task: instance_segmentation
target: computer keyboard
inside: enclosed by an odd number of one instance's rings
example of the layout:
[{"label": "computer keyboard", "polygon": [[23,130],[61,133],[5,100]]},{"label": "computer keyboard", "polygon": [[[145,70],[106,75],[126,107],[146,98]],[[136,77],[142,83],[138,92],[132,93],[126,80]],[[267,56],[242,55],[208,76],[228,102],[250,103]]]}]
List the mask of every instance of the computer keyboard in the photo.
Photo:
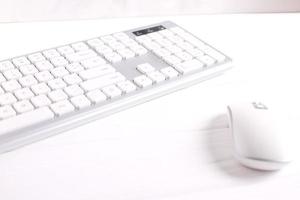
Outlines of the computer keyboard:
[{"label": "computer keyboard", "polygon": [[91,39],[20,56],[0,62],[0,152],[5,152],[47,137],[132,106],[166,94],[221,74],[231,67],[231,59],[172,22],[167,21],[161,23]]}]

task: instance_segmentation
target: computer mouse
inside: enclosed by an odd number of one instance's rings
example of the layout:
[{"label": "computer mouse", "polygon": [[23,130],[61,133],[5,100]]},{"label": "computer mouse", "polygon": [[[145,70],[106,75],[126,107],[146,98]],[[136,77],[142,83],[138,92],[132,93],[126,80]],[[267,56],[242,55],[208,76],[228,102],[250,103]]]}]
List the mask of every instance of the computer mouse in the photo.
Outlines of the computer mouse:
[{"label": "computer mouse", "polygon": [[233,147],[234,155],[239,162],[245,166],[255,169],[262,170],[278,170],[292,161],[293,154],[292,141],[293,130],[289,124],[286,116],[273,107],[259,102],[253,102],[247,103],[238,103],[228,106],[229,124],[233,140]]}]

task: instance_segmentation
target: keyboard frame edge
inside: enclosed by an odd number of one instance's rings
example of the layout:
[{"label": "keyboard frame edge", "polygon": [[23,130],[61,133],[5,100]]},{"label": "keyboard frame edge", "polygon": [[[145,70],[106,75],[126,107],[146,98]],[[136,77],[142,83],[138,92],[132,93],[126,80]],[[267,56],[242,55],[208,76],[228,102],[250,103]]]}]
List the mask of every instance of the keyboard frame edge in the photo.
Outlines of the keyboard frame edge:
[{"label": "keyboard frame edge", "polygon": [[[90,108],[88,110],[76,111],[79,113],[73,113],[59,118],[60,119],[50,123],[42,123],[11,134],[7,137],[2,135],[0,138],[0,153],[8,152],[29,144],[36,142],[82,125],[96,120],[121,111],[168,94],[185,88],[187,87],[223,74],[225,72],[233,67],[232,59],[222,52],[226,57],[225,62],[217,64],[209,68],[202,71],[195,71],[195,72],[173,80],[168,81],[168,83],[162,84],[152,88],[151,87],[146,90],[141,92],[141,94],[135,94],[124,97],[120,99],[117,99],[106,104]],[[129,33],[133,31],[158,25],[165,25],[169,28],[170,27],[177,26],[183,29],[181,26],[169,21],[158,23],[133,29],[121,32]],[[201,39],[184,29],[186,31],[202,41]],[[205,42],[204,43],[216,50],[215,48]],[[30,55],[28,53],[24,56]]]}]

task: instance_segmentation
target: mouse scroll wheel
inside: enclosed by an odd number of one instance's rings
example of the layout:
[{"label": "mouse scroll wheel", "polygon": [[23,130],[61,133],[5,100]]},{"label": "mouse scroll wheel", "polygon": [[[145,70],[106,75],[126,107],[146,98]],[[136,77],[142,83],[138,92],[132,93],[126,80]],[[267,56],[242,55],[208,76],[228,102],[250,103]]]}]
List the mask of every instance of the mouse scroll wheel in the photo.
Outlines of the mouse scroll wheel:
[{"label": "mouse scroll wheel", "polygon": [[260,102],[253,102],[252,105],[253,105],[255,109],[260,109],[267,110],[268,108],[266,105]]}]

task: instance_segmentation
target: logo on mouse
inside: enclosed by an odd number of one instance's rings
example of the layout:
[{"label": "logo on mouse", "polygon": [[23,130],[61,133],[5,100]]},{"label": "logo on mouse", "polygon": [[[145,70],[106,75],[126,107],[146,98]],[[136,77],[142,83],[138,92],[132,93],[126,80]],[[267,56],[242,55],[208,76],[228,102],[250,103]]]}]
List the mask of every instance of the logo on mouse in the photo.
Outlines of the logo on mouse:
[{"label": "logo on mouse", "polygon": [[260,102],[254,102],[251,104],[255,107],[254,108],[258,109],[262,109],[267,110],[268,109],[267,106]]}]

